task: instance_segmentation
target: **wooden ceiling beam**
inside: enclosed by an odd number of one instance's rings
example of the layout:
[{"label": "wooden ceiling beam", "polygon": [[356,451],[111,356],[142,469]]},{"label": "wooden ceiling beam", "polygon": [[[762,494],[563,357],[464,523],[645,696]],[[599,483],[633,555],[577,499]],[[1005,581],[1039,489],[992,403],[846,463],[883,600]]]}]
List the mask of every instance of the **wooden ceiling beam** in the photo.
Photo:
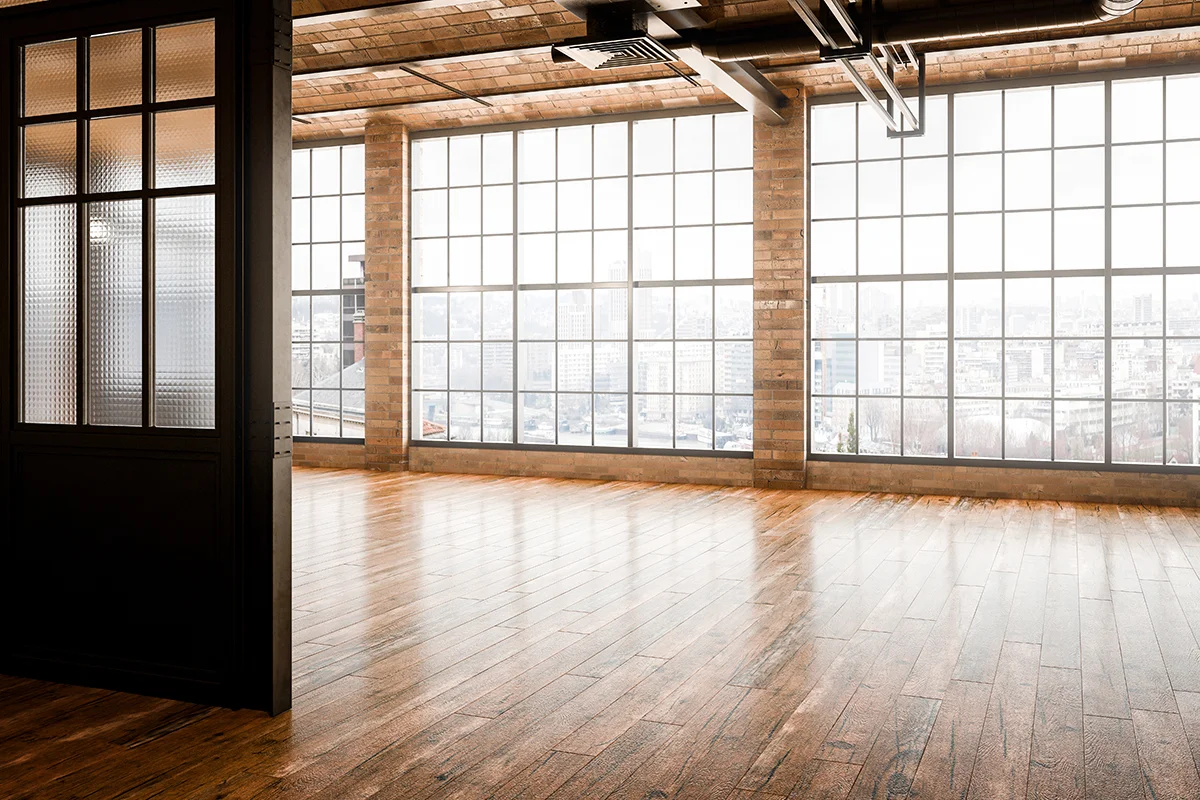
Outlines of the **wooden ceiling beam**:
[{"label": "wooden ceiling beam", "polygon": [[443,56],[368,62],[342,67],[294,71],[292,78],[294,82],[299,82],[329,78],[339,78],[367,74],[378,74],[392,72],[404,72],[410,69],[418,69],[451,64],[455,65],[497,58],[521,58],[540,55],[548,55],[552,48],[550,44],[525,47],[509,47]]},{"label": "wooden ceiling beam", "polygon": [[471,0],[408,0],[403,2],[368,3],[352,9],[298,15],[293,18],[293,27],[296,29],[353,20],[367,20],[397,13],[433,10],[465,4]]}]

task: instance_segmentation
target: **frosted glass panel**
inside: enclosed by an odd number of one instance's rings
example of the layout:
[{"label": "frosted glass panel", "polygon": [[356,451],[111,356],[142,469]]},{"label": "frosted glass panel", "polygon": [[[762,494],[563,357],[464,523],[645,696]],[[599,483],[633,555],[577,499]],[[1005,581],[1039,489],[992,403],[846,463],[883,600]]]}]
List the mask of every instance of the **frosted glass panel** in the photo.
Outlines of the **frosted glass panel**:
[{"label": "frosted glass panel", "polygon": [[139,115],[94,120],[90,122],[88,177],[90,193],[98,193],[138,190],[142,187],[142,121]]},{"label": "frosted glass panel", "polygon": [[215,29],[213,20],[195,23],[156,28],[155,56],[156,60],[156,100],[160,102],[213,96],[215,92]]},{"label": "frosted glass panel", "polygon": [[32,126],[25,128],[24,186],[26,197],[31,198],[74,194],[76,187],[76,122],[66,122],[46,125]]},{"label": "frosted glass panel", "polygon": [[215,132],[213,107],[180,111],[159,113],[155,115],[155,160],[156,188],[163,188],[215,184]]},{"label": "frosted glass panel", "polygon": [[33,116],[72,112],[76,110],[76,62],[77,42],[73,39],[27,46],[24,50],[25,67],[24,74],[24,110],[26,116]]},{"label": "frosted glass panel", "polygon": [[88,423],[96,425],[140,426],[142,418],[142,202],[136,200],[92,204],[89,209],[88,318]]},{"label": "frosted glass panel", "polygon": [[23,420],[30,423],[73,424],[76,419],[76,293],[77,232],[75,204],[25,208],[23,221],[24,259],[23,334]]},{"label": "frosted glass panel", "polygon": [[108,108],[140,104],[142,97],[142,37],[141,30],[90,37],[89,49],[89,102],[92,109]]},{"label": "frosted glass panel", "polygon": [[156,202],[155,237],[155,424],[160,427],[210,428],[215,426],[215,205],[213,196],[163,198]]}]

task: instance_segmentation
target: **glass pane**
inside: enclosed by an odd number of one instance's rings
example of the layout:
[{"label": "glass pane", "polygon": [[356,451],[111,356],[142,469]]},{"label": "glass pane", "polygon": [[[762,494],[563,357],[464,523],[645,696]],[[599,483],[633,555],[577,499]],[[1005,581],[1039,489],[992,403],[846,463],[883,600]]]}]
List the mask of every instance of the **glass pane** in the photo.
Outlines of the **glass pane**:
[{"label": "glass pane", "polygon": [[669,119],[640,120],[633,124],[633,136],[634,148],[633,157],[635,174],[657,173],[670,172],[673,167],[673,120]]},{"label": "glass pane", "polygon": [[681,117],[675,120],[675,171],[680,172],[703,170],[711,170],[713,166],[713,117],[706,115],[701,116]]},{"label": "glass pane", "polygon": [[26,46],[24,50],[24,116],[33,116],[75,112],[77,91],[76,70],[77,42],[73,39]]},{"label": "glass pane", "polygon": [[518,270],[518,281],[524,284],[544,284],[553,283],[555,279],[556,240],[553,235],[542,234],[540,235],[523,235],[519,237]]},{"label": "glass pane", "polygon": [[1055,212],[1054,256],[1056,269],[1102,269],[1105,265],[1105,216],[1103,208],[1095,210],[1069,211]]},{"label": "glass pane", "polygon": [[[983,271],[999,271],[1003,268],[1002,257],[1002,215],[998,214],[955,215],[954,269],[959,273]],[[1047,263],[1049,250],[1047,238]]]},{"label": "glass pane", "polygon": [[[508,132],[488,134],[482,137],[483,180],[484,184],[500,184],[512,182],[513,143],[513,134]],[[509,412],[511,415],[511,403],[509,403]],[[485,396],[485,405],[487,400]]]},{"label": "glass pane", "polygon": [[719,169],[752,167],[753,157],[753,115],[742,113],[715,115],[715,126],[716,138],[715,167]]},{"label": "glass pane", "polygon": [[477,292],[455,292],[449,294],[449,339],[454,340],[479,340],[481,336],[481,295]]},{"label": "glass pane", "polygon": [[449,182],[451,186],[476,186],[480,184],[482,179],[482,160],[481,137],[468,135],[452,137],[449,141]]},{"label": "glass pane", "polygon": [[838,334],[854,335],[857,328],[856,283],[825,283],[811,285],[812,334],[813,338],[828,338]]},{"label": "glass pane", "polygon": [[293,391],[292,395],[293,411],[293,436],[306,436],[311,435],[311,391]]},{"label": "glass pane", "polygon": [[710,172],[675,175],[675,225],[703,225],[712,222],[713,202],[713,176]]},{"label": "glass pane", "polygon": [[1177,142],[1166,145],[1166,202],[1194,202],[1200,199],[1200,142]]},{"label": "glass pane", "polygon": [[482,331],[484,339],[493,340],[511,340],[513,330],[513,294],[507,290],[502,292],[483,292],[483,324]]},{"label": "glass pane", "polygon": [[519,181],[524,182],[553,180],[555,176],[556,148],[556,131],[553,129],[524,130],[517,134],[518,145]]},{"label": "glass pane", "polygon": [[156,66],[155,70],[156,100],[160,102],[215,96],[215,24],[212,20],[193,23],[156,28],[155,52]]},{"label": "glass pane", "polygon": [[76,149],[77,125],[74,121],[46,125],[30,126],[24,129],[25,136],[24,169],[24,196],[30,198],[73,194],[76,190]]},{"label": "glass pane", "polygon": [[888,216],[900,214],[900,161],[861,162],[858,167],[858,215],[863,216]]},{"label": "glass pane", "polygon": [[1166,209],[1166,267],[1187,266],[1200,266],[1200,205],[1187,205],[1183,206],[1171,206]]},{"label": "glass pane", "polygon": [[1163,397],[1164,388],[1163,379],[1164,342],[1160,339],[1114,339],[1112,343],[1112,397],[1158,399]]},{"label": "glass pane", "polygon": [[1104,336],[1106,307],[1105,286],[1103,277],[1084,277],[1080,278],[1055,278],[1055,328],[1054,332],[1056,336]]},{"label": "glass pane", "polygon": [[1049,208],[1051,204],[1051,155],[1049,150],[1008,154],[1005,160],[1005,209],[1016,210]]},{"label": "glass pane", "polygon": [[1104,402],[1072,401],[1059,401],[1054,404],[1054,459],[1063,461],[1102,462],[1105,458],[1105,406]]},{"label": "glass pane", "polygon": [[1163,335],[1163,276],[1115,276],[1112,280],[1113,295],[1112,312],[1113,336],[1143,335],[1148,336]]},{"label": "glass pane", "polygon": [[1200,400],[1200,339],[1167,340],[1166,382],[1168,399]]},{"label": "glass pane", "polygon": [[342,391],[342,436],[348,438],[363,438],[365,434],[365,391]]},{"label": "glass pane", "polygon": [[623,342],[599,342],[594,344],[593,375],[593,386],[596,391],[607,392],[626,391],[628,386],[628,346]]},{"label": "glass pane", "polygon": [[654,227],[671,225],[673,221],[673,179],[669,176],[635,177],[633,194],[634,206],[634,224],[639,227]]},{"label": "glass pane", "polygon": [[675,382],[674,391],[681,393],[711,393],[713,384],[712,378],[713,370],[713,346],[711,342],[678,342],[675,349]]},{"label": "glass pane", "polygon": [[140,104],[142,97],[142,35],[140,30],[90,37],[89,44],[90,73],[89,86],[89,102],[92,109],[106,108]]},{"label": "glass pane", "polygon": [[948,207],[948,178],[946,158],[924,158],[904,161],[904,210],[906,214],[946,213]]},{"label": "glass pane", "polygon": [[139,115],[90,120],[88,179],[89,191],[93,193],[128,191],[142,188],[142,121]]},{"label": "glass pane", "polygon": [[753,390],[753,346],[751,342],[716,342],[715,347],[715,391],[724,394],[750,394]]},{"label": "glass pane", "polygon": [[1005,401],[1005,449],[1004,458],[1012,460],[1049,460],[1051,456],[1051,404],[1047,401]]},{"label": "glass pane", "polygon": [[1103,143],[1105,136],[1105,86],[1098,84],[1078,84],[1054,87],[1055,145],[1059,147]]},{"label": "glass pane", "polygon": [[897,218],[861,220],[858,224],[858,273],[864,275],[899,273],[901,267],[901,220]]},{"label": "glass pane", "polygon": [[1048,86],[1029,89],[1009,90],[1005,93],[1004,107],[1005,125],[1005,147],[1008,151],[1049,147],[1051,143],[1051,90]]},{"label": "glass pane", "polygon": [[556,187],[554,183],[540,183],[520,186],[518,192],[518,230],[524,232],[552,231],[555,229]]},{"label": "glass pane", "polygon": [[448,384],[448,349],[446,344],[422,343],[413,345],[412,379],[414,388],[419,389],[446,389]]},{"label": "glass pane", "polygon": [[1161,144],[1149,145],[1129,145],[1112,148],[1112,197],[1114,205],[1160,203],[1163,199],[1163,148]]},{"label": "glass pane", "polygon": [[753,221],[752,170],[739,170],[727,172],[717,172],[714,177],[714,195],[716,199],[714,213],[714,222],[719,223],[749,223]]},{"label": "glass pane", "polygon": [[1054,153],[1055,188],[1054,202],[1056,207],[1094,207],[1103,205],[1105,196],[1104,180],[1105,176],[1104,153],[1103,147],[1058,151]]},{"label": "glass pane", "polygon": [[955,400],[955,456],[963,458],[998,459],[1003,457],[1001,442],[1002,412],[1002,403],[998,400]]},{"label": "glass pane", "polygon": [[626,339],[628,335],[628,293],[626,289],[595,289],[594,294],[595,311],[594,318],[594,338],[601,340]]},{"label": "glass pane", "polygon": [[812,218],[816,220],[820,219],[853,217],[856,213],[856,166],[852,164],[837,164],[825,166],[814,166],[810,174],[811,188]]},{"label": "glass pane", "polygon": [[1002,157],[998,155],[984,155],[980,156],[956,157],[955,162],[955,210],[960,212],[1000,210],[1002,206]]},{"label": "glass pane", "polygon": [[904,337],[936,338],[945,337],[948,331],[947,298],[947,281],[907,281],[904,285]]},{"label": "glass pane", "polygon": [[1006,214],[1004,243],[1005,249],[1005,269],[1009,271],[1049,270],[1052,265],[1052,216],[1050,212],[1024,212]]},{"label": "glass pane", "polygon": [[1008,340],[1005,344],[1005,395],[1011,397],[1051,397],[1052,356],[1052,349],[1048,340]]},{"label": "glass pane", "polygon": [[1168,139],[1193,138],[1200,137],[1200,75],[1180,75],[1166,77],[1166,97],[1167,107],[1166,134]]},{"label": "glass pane", "polygon": [[214,111],[211,107],[171,112],[162,112],[155,114],[155,138],[156,188],[164,188],[211,184],[215,182],[215,169],[216,165]]},{"label": "glass pane", "polygon": [[558,295],[558,339],[563,340],[584,340],[592,338],[592,291],[588,289],[577,289],[575,290],[559,290]]},{"label": "glass pane", "polygon": [[962,153],[996,151],[1000,150],[1003,130],[1002,121],[1002,94],[998,92],[975,93],[961,93],[954,96],[955,118],[955,153]]},{"label": "glass pane", "polygon": [[703,287],[680,287],[676,288],[675,305],[675,339],[707,339],[713,337],[713,287],[701,286]]},{"label": "glass pane", "polygon": [[[856,416],[856,403],[854,397],[813,397],[812,402],[812,418],[811,445],[813,453],[834,453],[853,454],[861,451]],[[896,426],[899,427],[899,401],[896,400]],[[877,404],[882,401],[863,400],[864,403]]]},{"label": "glass pane", "polygon": [[647,339],[672,339],[674,314],[673,301],[673,288],[634,288],[634,334],[636,338]]},{"label": "glass pane", "polygon": [[1162,140],[1163,135],[1163,101],[1164,89],[1163,78],[1156,77],[1147,79],[1116,81],[1112,82],[1112,142],[1128,142]]},{"label": "glass pane", "polygon": [[560,342],[557,347],[558,362],[557,367],[557,387],[559,391],[581,391],[590,392],[592,388],[592,346],[585,342]]},{"label": "glass pane", "polygon": [[311,241],[311,218],[310,199],[293,199],[291,219],[292,225],[292,243],[306,243]]},{"label": "glass pane", "polygon": [[941,457],[947,455],[947,437],[948,433],[947,402],[943,400],[921,399],[909,400],[905,399],[903,411],[904,445],[903,454],[907,456]]},{"label": "glass pane", "polygon": [[511,186],[484,187],[482,194],[482,231],[487,234],[504,233],[511,233],[513,229],[513,196]]},{"label": "glass pane", "polygon": [[[311,307],[310,298],[305,296],[292,296],[292,342],[304,342],[311,339]],[[303,382],[293,382],[298,386],[309,386],[307,380]]]},{"label": "glass pane", "polygon": [[628,401],[625,395],[602,395],[595,395],[593,400],[594,420],[593,442],[597,447],[626,447],[628,442]]},{"label": "glass pane", "polygon": [[523,291],[519,293],[519,335],[522,340],[555,340],[555,292],[551,290],[539,290],[537,291]]},{"label": "glass pane", "polygon": [[341,274],[339,258],[340,254],[340,247],[336,244],[321,244],[312,246],[312,287],[317,290],[334,289],[339,287]]},{"label": "glass pane", "polygon": [[342,192],[348,194],[365,193],[365,147],[361,145],[341,147],[342,159]]},{"label": "glass pane", "polygon": [[960,340],[955,342],[955,393],[961,397],[997,397],[1001,395],[1002,358],[1000,341],[968,341]]},{"label": "glass pane", "polygon": [[872,283],[860,284],[859,293],[859,335],[863,337],[900,337],[900,330],[901,288],[899,283]]},{"label": "glass pane", "polygon": [[511,394],[485,394],[483,396],[483,441],[488,442],[511,443],[513,439],[513,403]]},{"label": "glass pane", "polygon": [[513,238],[508,236],[483,237],[483,253],[482,278],[485,285],[511,285],[514,279],[513,268]]},{"label": "glass pane", "polygon": [[675,413],[675,448],[712,450],[713,442],[712,396],[677,396]]},{"label": "glass pane", "polygon": [[1112,407],[1112,458],[1114,463],[1163,464],[1163,403],[1153,403],[1113,402]]},{"label": "glass pane", "polygon": [[1102,399],[1105,395],[1105,343],[1101,340],[1060,340],[1055,343],[1054,391],[1056,397]]},{"label": "glass pane", "polygon": [[948,345],[943,339],[932,341],[909,341],[904,343],[904,394],[910,396],[925,396],[930,397],[945,396],[947,392],[947,361]]},{"label": "glass pane", "polygon": [[878,113],[866,103],[858,103],[858,156],[860,160],[867,159],[895,158],[900,156],[900,141],[887,136],[887,128]]},{"label": "glass pane", "polygon": [[634,391],[645,392],[670,393],[673,387],[673,344],[669,342],[636,342],[634,356]]},{"label": "glass pane", "polygon": [[447,440],[448,436],[449,418],[448,395],[444,392],[414,392],[413,401],[414,408],[413,421],[414,427],[413,438],[424,440]]},{"label": "glass pane", "polygon": [[997,280],[963,280],[955,283],[955,335],[961,337],[999,337],[1001,332],[1001,313],[1002,301],[1001,282]]},{"label": "glass pane", "polygon": [[1027,278],[1005,280],[1005,334],[1010,337],[1046,337],[1051,335],[1051,280],[1047,278]]},{"label": "glass pane", "polygon": [[925,133],[921,136],[904,140],[903,147],[905,157],[932,155],[943,155],[947,152],[948,136],[948,101],[946,96],[933,96],[926,99],[926,118],[923,122]]},{"label": "glass pane", "polygon": [[[448,222],[449,235],[478,235],[481,231],[482,218],[481,201],[481,190],[476,187],[451,189],[448,194],[449,201]],[[531,228],[530,230],[547,228]]]},{"label": "glass pane", "polygon": [[76,420],[76,270],[77,248],[76,208],[73,204],[26,208],[23,212],[24,293],[23,302],[23,421],[30,423],[73,424]]},{"label": "glass pane", "polygon": [[678,270],[678,279],[686,281],[712,279],[713,249],[713,229],[706,226],[698,228],[676,228],[675,233],[675,259]]},{"label": "glass pane", "polygon": [[626,231],[612,231],[608,232],[598,232],[593,235],[593,256],[594,278],[597,282],[624,281],[627,275],[628,243]]},{"label": "glass pane", "polygon": [[1117,268],[1160,268],[1163,263],[1163,211],[1161,207],[1136,207],[1132,208],[1113,208],[1112,213],[1112,267]]},{"label": "glass pane", "polygon": [[[846,452],[853,452],[853,445],[857,442],[857,452],[866,455],[899,455],[901,451],[901,401],[897,399],[870,399],[864,398],[858,401],[858,416],[853,427],[846,436]],[[838,402],[843,402],[841,398],[834,398],[833,403],[836,409]]]},{"label": "glass pane", "polygon": [[428,237],[445,236],[447,232],[447,192],[443,190],[427,190],[418,192],[414,191],[411,195],[412,207],[412,237]]},{"label": "glass pane", "polygon": [[98,425],[142,425],[142,203],[136,201],[92,204],[89,209],[88,324],[88,423]]},{"label": "glass pane", "polygon": [[813,163],[832,161],[852,161],[856,155],[855,137],[848,134],[855,130],[856,105],[852,104],[814,106],[811,115],[811,126],[810,143]]},{"label": "glass pane", "polygon": [[[857,239],[857,223],[853,220],[843,221],[813,222],[810,229],[811,267],[814,276],[854,275],[856,271]],[[718,228],[718,237],[722,229]]]},{"label": "glass pane", "polygon": [[912,217],[904,219],[904,244],[903,248],[904,272],[909,274],[918,273],[946,273],[948,266],[948,249],[947,217]]},{"label": "glass pane", "polygon": [[521,393],[520,400],[519,442],[535,444],[554,444],[556,440],[555,432],[556,422],[554,394],[535,394]]},{"label": "glass pane", "polygon": [[1193,466],[1200,465],[1200,403],[1169,403],[1167,407],[1166,454],[1166,463],[1172,465],[1186,465]]},{"label": "glass pane", "polygon": [[750,278],[753,273],[753,229],[751,225],[737,225],[715,227],[714,238],[714,274],[716,279],[739,278]]},{"label": "glass pane", "polygon": [[636,408],[636,416],[634,422],[634,446],[644,448],[671,448],[674,442],[673,431],[673,402],[671,396],[639,396],[635,398]]},{"label": "glass pane", "polygon": [[592,225],[592,200],[593,186],[590,180],[562,182],[558,184],[557,212],[558,222],[558,230],[563,231],[591,229]]},{"label": "glass pane", "polygon": [[446,187],[448,178],[448,141],[443,138],[416,141],[412,145],[412,157],[411,176],[413,189],[420,189]]},{"label": "glass pane", "polygon": [[876,341],[859,342],[858,365],[858,393],[864,395],[883,395],[898,396],[901,392],[901,344],[897,341],[880,342]]},{"label": "glass pane", "polygon": [[480,286],[482,281],[481,270],[481,240],[477,237],[458,237],[450,239],[449,247],[449,283],[453,286]]},{"label": "glass pane", "polygon": [[311,151],[307,149],[292,150],[292,197],[299,197],[308,196],[311,191]]},{"label": "glass pane", "polygon": [[716,338],[751,338],[753,331],[753,286],[719,286],[714,289],[715,319],[716,328],[715,332]]},{"label": "glass pane", "polygon": [[511,342],[485,342],[482,347],[483,390],[504,391],[511,391],[514,385],[514,350]]},{"label": "glass pane", "polygon": [[341,240],[346,241],[365,240],[365,198],[362,194],[342,197]]},{"label": "glass pane", "polygon": [[311,150],[312,164],[311,168],[312,176],[312,195],[331,195],[339,193],[341,184],[340,171],[341,165],[338,147],[319,147]]},{"label": "glass pane", "polygon": [[208,428],[215,427],[215,205],[213,196],[163,198],[156,201],[155,242],[155,424],[160,427]]},{"label": "glass pane", "polygon": [[571,394],[558,396],[558,444],[564,445],[587,446],[592,445],[592,398],[590,394],[584,395]]},{"label": "glass pane", "polygon": [[852,340],[836,340],[832,341],[814,341],[812,349],[812,395],[855,395],[857,380],[856,355],[856,343]]},{"label": "glass pane", "polygon": [[1173,336],[1200,336],[1200,275],[1168,275],[1167,280],[1167,310],[1167,334]]},{"label": "glass pane", "polygon": [[479,343],[463,343],[457,342],[450,345],[449,350],[449,385],[451,389],[476,390],[481,389],[482,373],[481,348]]},{"label": "glass pane", "polygon": [[596,177],[626,175],[628,171],[628,123],[621,122],[594,126],[593,133],[594,157],[594,173]]}]

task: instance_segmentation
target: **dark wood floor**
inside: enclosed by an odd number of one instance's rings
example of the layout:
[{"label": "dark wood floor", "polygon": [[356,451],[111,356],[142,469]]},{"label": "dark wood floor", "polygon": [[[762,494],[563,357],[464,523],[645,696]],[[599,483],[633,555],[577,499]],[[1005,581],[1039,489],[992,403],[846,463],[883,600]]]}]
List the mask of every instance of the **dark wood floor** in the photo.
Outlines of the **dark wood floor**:
[{"label": "dark wood floor", "polygon": [[295,710],[278,718],[0,677],[0,798],[406,798],[570,798],[766,800],[781,798],[1115,798],[1200,799],[1200,512],[1192,510],[928,498],[300,470],[295,491]]}]

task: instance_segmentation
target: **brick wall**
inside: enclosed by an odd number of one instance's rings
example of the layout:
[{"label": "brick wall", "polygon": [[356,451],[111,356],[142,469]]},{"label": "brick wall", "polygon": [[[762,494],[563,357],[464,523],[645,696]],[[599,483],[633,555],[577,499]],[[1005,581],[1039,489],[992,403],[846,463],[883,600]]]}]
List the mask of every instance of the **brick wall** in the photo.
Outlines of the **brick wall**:
[{"label": "brick wall", "polygon": [[403,470],[407,467],[409,432],[409,383],[408,350],[410,297],[408,265],[407,160],[409,137],[405,127],[384,122],[368,124],[365,137],[366,192],[365,335],[366,408],[365,449],[367,465],[374,469]]},{"label": "brick wall", "polygon": [[804,240],[805,212],[805,97],[800,90],[790,90],[786,125],[755,124],[754,190],[755,212],[754,267],[754,481],[757,486],[780,488],[805,488],[805,472],[806,278]]},{"label": "brick wall", "polygon": [[808,467],[808,488],[820,490],[844,490],[1029,499],[1049,499],[1067,501],[1185,506],[1200,506],[1200,475],[1041,469],[1020,469],[965,466],[939,467],[905,464],[876,464],[812,461]]},{"label": "brick wall", "polygon": [[676,455],[636,455],[596,453],[529,451],[460,448],[414,447],[409,450],[409,468],[414,471],[536,477],[576,478],[602,480],[617,480],[716,485],[750,486],[753,481],[753,463],[750,459]]},{"label": "brick wall", "polygon": [[293,466],[334,468],[345,469],[363,469],[367,467],[366,451],[364,445],[321,442],[308,442],[300,441],[293,444]]}]

